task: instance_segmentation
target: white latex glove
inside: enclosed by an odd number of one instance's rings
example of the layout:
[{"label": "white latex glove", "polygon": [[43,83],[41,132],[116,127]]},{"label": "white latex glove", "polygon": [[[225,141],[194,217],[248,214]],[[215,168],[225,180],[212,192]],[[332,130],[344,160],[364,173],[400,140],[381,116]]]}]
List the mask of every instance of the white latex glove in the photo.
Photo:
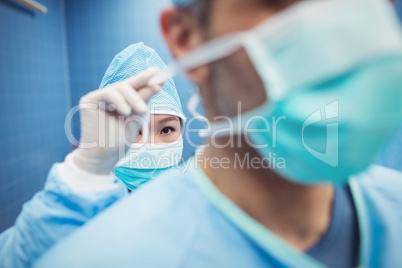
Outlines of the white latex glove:
[{"label": "white latex glove", "polygon": [[129,146],[134,140],[138,133],[141,127],[140,120],[140,116],[144,117],[148,112],[148,107],[146,103],[152,96],[160,91],[160,86],[147,86],[149,79],[157,72],[157,68],[152,68],[140,74],[121,82],[109,86],[103,89],[93,91],[81,98],[79,106],[80,110],[81,132],[80,146],[72,154],[72,160],[78,167],[85,171],[95,174],[110,174],[118,160],[124,156]]}]

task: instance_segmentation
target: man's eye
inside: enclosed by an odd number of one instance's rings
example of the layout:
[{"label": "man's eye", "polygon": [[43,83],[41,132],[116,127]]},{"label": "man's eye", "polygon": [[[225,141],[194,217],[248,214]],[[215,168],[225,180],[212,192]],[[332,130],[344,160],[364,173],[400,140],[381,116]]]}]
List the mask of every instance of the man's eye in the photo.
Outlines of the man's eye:
[{"label": "man's eye", "polygon": [[142,135],[142,131],[140,129],[138,132],[138,135]]},{"label": "man's eye", "polygon": [[166,127],[162,129],[161,134],[170,134],[170,133],[175,131],[175,129],[171,127]]}]

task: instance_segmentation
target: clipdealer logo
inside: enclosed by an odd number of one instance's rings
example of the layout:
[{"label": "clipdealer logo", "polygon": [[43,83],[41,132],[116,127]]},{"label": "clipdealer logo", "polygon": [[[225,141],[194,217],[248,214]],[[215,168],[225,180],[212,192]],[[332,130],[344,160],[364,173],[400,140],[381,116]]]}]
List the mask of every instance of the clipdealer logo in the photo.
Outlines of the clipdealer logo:
[{"label": "clipdealer logo", "polygon": [[305,132],[306,128],[314,124],[321,123],[325,121],[330,121],[334,119],[339,117],[339,101],[334,101],[324,107],[324,112],[320,109],[316,111],[307,118],[303,125],[302,130],[302,140],[304,148],[312,155],[319,160],[333,167],[337,167],[339,163],[339,123],[335,122],[327,123],[326,132],[326,139],[325,152],[323,153],[312,148],[306,144],[305,137]]}]

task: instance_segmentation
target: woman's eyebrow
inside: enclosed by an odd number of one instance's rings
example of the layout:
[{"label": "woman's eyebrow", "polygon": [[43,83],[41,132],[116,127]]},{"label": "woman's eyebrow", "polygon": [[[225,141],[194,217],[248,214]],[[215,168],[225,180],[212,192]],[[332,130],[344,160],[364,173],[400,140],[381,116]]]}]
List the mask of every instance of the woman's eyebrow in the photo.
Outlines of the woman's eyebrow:
[{"label": "woman's eyebrow", "polygon": [[178,121],[179,123],[179,119],[175,116],[171,116],[166,118],[165,118],[159,121],[158,120],[158,124],[164,124],[171,121]]}]

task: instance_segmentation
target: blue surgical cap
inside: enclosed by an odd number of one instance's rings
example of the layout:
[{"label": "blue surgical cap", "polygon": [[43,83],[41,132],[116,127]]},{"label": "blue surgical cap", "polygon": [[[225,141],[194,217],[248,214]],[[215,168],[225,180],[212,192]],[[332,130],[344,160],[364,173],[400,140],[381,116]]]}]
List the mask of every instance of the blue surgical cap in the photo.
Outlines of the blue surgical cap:
[{"label": "blue surgical cap", "polygon": [[[152,67],[157,67],[161,69],[167,68],[165,64],[159,56],[154,50],[140,42],[136,44],[131,45],[114,57],[105,74],[101,83],[100,88],[103,88],[114,83],[124,80],[142,72]],[[177,116],[184,120],[187,120],[183,113],[181,103],[173,80],[171,77],[162,87],[160,92],[151,98],[148,104],[151,109],[151,114],[165,114]]]}]

